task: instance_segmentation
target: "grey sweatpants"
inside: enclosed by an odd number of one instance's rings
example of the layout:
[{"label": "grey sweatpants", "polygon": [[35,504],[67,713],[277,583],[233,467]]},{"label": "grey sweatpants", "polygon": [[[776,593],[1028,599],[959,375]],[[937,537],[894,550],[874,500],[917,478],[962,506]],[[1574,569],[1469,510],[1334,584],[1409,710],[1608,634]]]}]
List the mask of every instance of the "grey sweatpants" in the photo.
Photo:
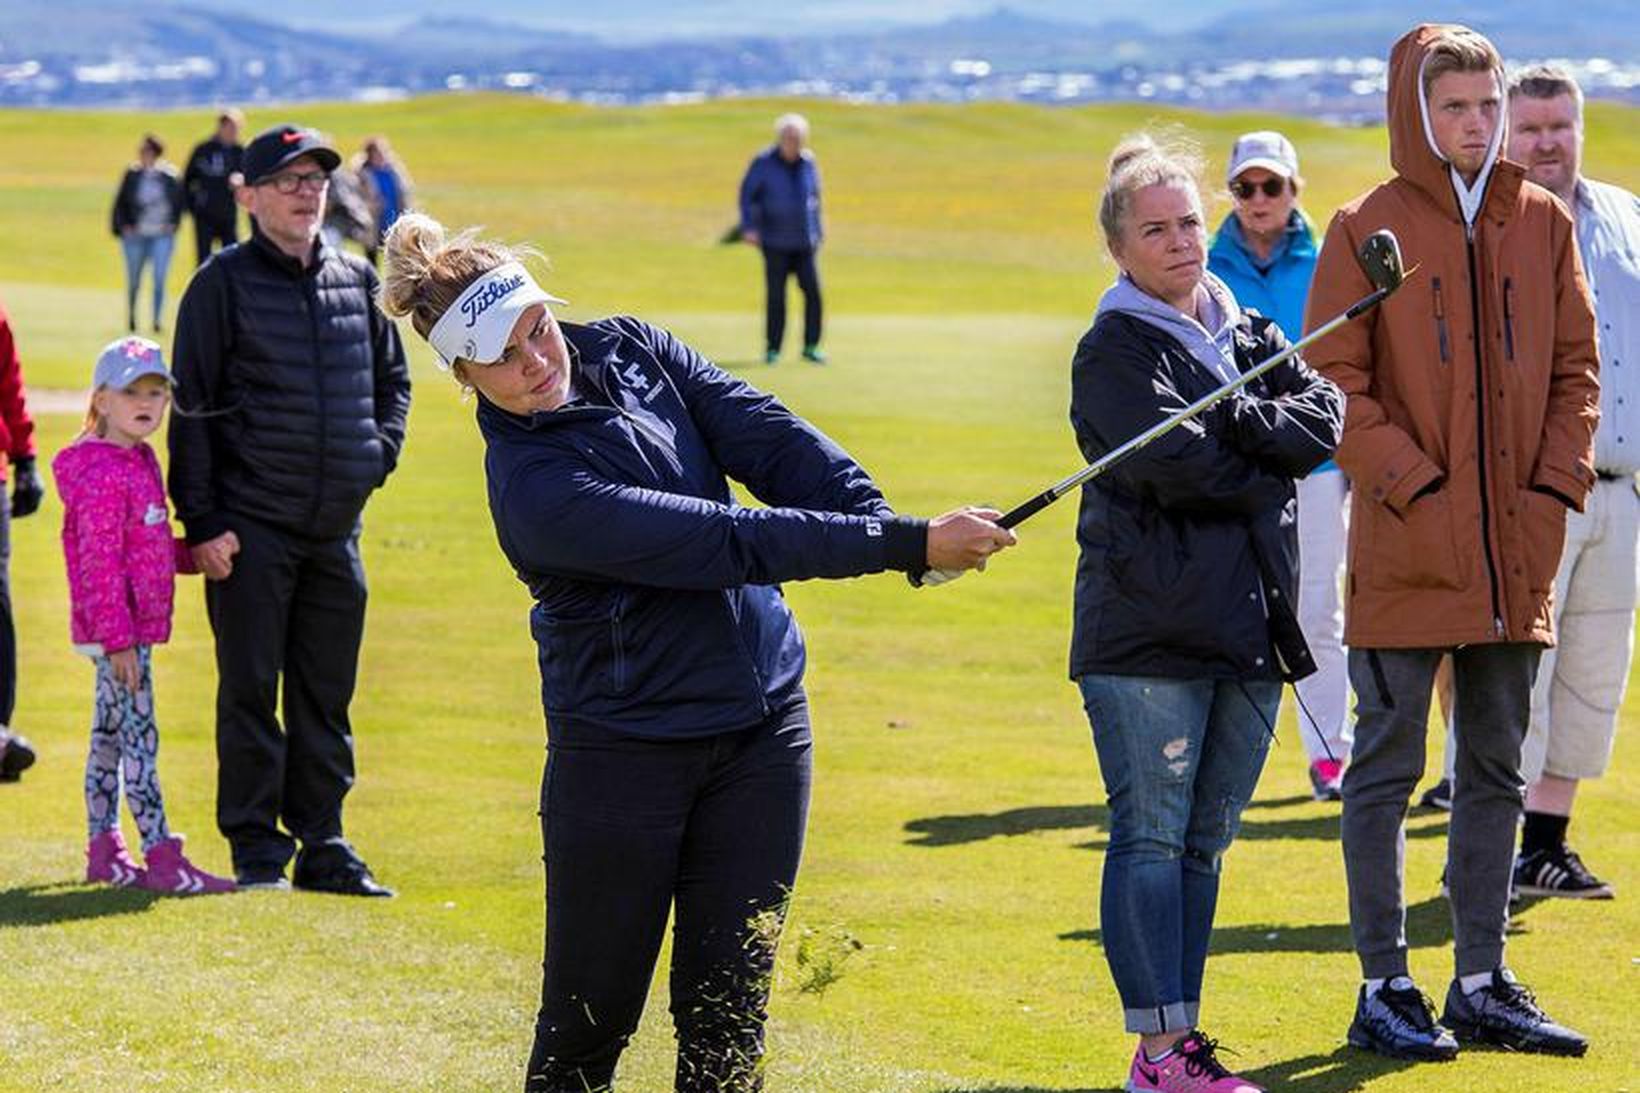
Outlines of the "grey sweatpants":
[{"label": "grey sweatpants", "polygon": [[1488,971],[1502,964],[1514,846],[1524,793],[1520,754],[1528,723],[1530,695],[1543,646],[1533,643],[1497,643],[1445,649],[1350,649],[1349,678],[1358,701],[1355,741],[1343,782],[1342,838],[1348,884],[1352,933],[1365,978],[1384,978],[1408,974],[1403,868],[1405,844],[1404,822],[1411,796],[1424,771],[1426,723],[1436,668],[1444,652],[1452,654],[1458,733],[1457,777],[1449,833],[1447,873],[1459,976]]}]

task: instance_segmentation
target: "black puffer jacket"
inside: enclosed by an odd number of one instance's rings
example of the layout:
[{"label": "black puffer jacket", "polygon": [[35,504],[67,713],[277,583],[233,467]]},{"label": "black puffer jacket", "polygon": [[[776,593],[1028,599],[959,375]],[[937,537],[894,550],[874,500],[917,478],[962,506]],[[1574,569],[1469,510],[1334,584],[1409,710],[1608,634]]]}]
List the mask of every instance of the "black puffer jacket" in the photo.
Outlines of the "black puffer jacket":
[{"label": "black puffer jacket", "polygon": [[[1315,668],[1294,614],[1298,566],[1293,480],[1329,458],[1342,432],[1343,397],[1336,387],[1295,358],[1252,383],[1250,393],[1226,402],[1156,440],[1083,488],[1077,535],[1080,545],[1070,666],[1073,677],[1089,673],[1187,678],[1298,679]],[[1078,346],[1073,365],[1072,421],[1083,455],[1091,461],[1212,391],[1218,382],[1173,337],[1131,314],[1103,313]],[[1274,322],[1248,313],[1235,331],[1237,368],[1243,372],[1287,346]]]},{"label": "black puffer jacket", "polygon": [[190,543],[203,542],[231,528],[236,514],[302,536],[329,538],[352,533],[367,498],[394,468],[403,441],[410,396],[408,369],[395,327],[373,306],[377,274],[364,260],[319,244],[314,262],[305,268],[256,233],[249,242],[225,248],[198,270],[181,301],[173,356],[178,410],[171,418],[169,488]]}]

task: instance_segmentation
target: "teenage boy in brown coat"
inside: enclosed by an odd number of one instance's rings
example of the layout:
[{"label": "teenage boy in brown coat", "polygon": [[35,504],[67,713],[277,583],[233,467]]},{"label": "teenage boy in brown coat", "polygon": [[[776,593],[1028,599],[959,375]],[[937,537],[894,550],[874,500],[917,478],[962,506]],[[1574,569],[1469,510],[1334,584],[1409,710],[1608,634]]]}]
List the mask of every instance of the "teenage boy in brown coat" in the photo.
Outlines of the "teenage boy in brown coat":
[{"label": "teenage boy in brown coat", "polygon": [[[1345,636],[1358,715],[1355,745],[1343,785],[1343,841],[1354,939],[1365,977],[1349,1039],[1358,1046],[1400,1057],[1443,1059],[1456,1055],[1459,1040],[1498,1043],[1515,1049],[1581,1055],[1585,1038],[1549,1020],[1503,964],[1514,834],[1522,812],[1521,750],[1539,655],[1554,640],[1550,599],[1569,509],[1581,509],[1595,478],[1590,444],[1598,416],[1597,354],[1591,305],[1569,215],[1544,189],[1523,185],[1524,169],[1499,157],[1504,134],[1502,61],[1489,40],[1464,27],[1424,24],[1397,41],[1389,58],[1388,123],[1394,177],[1339,210],[1328,230],[1308,304],[1312,326],[1371,291],[1352,257],[1364,236],[1383,227],[1397,232],[1412,277],[1368,322],[1352,324],[1318,342],[1309,359],[1347,393],[1345,435],[1336,459],[1354,484]],[[1425,760],[1425,726],[1435,669],[1444,653],[1452,656],[1460,736],[1447,872],[1456,945],[1456,970],[1441,1021],[1408,975],[1402,869],[1405,813]]]}]

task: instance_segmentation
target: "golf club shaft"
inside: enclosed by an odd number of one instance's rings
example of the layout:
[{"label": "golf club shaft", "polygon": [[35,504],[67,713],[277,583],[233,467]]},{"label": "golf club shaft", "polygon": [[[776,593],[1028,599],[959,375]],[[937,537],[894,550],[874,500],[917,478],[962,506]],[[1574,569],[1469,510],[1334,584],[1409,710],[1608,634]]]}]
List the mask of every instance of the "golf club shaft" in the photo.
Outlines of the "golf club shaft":
[{"label": "golf club shaft", "polygon": [[1072,490],[1097,477],[1122,459],[1214,405],[1273,368],[1289,360],[1311,343],[1380,303],[1391,290],[1379,288],[1289,347],[1117,447],[1087,466],[1006,513],[997,522],[1002,528],[1013,528]]}]

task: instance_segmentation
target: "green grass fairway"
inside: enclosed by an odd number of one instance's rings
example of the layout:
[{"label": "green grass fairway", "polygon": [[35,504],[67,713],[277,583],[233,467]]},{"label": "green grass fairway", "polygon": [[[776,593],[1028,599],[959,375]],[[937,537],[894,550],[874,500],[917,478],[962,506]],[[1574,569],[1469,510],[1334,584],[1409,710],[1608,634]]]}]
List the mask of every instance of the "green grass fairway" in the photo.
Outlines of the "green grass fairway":
[{"label": "green grass fairway", "polygon": [[[372,602],[355,715],[360,778],[348,805],[348,833],[400,899],[373,903],[277,892],[184,901],[83,887],[83,769],[91,669],[69,649],[57,502],[15,525],[12,570],[23,666],[18,723],[42,756],[20,785],[0,786],[0,1090],[356,1091],[519,1089],[539,985],[542,903],[536,800],[544,740],[526,598],[493,542],[471,412],[418,341],[410,441],[400,470],[365,515]],[[1078,465],[1065,417],[1069,355],[1111,273],[1092,228],[1095,195],[1111,145],[1151,116],[1141,108],[861,107],[808,102],[827,192],[828,368],[760,365],[760,275],[753,251],[712,243],[732,218],[739,174],[786,101],[606,111],[504,98],[452,96],[380,107],[330,106],[253,112],[252,129],[291,116],[329,128],[349,151],[368,132],[390,133],[434,214],[541,246],[573,319],[629,310],[666,325],[728,367],[776,391],[860,457],[899,509],[927,514],[973,500],[1012,505]],[[1068,1093],[1116,1087],[1132,1050],[1098,942],[1096,894],[1107,816],[1084,716],[1066,673],[1074,500],[1027,524],[1018,549],[952,587],[914,593],[896,575],[789,588],[810,643],[818,774],[808,842],[772,1006],[769,1089],[810,1093]],[[1541,902],[1518,910],[1510,960],[1558,1017],[1591,1035],[1596,1047],[1580,1063],[1475,1052],[1440,1070],[1370,1058],[1343,1046],[1358,977],[1347,922],[1336,807],[1312,803],[1290,716],[1226,869],[1203,1021],[1256,1080],[1305,1093],[1638,1088],[1632,1012],[1640,950],[1640,757],[1632,695],[1612,775],[1584,788],[1574,829],[1577,845],[1621,893],[1616,903]],[[208,111],[159,115],[0,112],[0,284],[34,388],[80,388],[98,347],[122,331],[121,269],[105,220],[120,170],[146,128],[167,137],[177,160],[208,127]],[[173,822],[203,866],[228,866],[214,823],[213,665],[198,583],[183,581],[173,642],[157,656],[164,787]],[[1204,139],[1216,181],[1235,133],[1278,124],[1298,143],[1317,221],[1386,172],[1383,130],[1341,130],[1269,117],[1166,114]],[[1413,968],[1427,991],[1444,994],[1452,930],[1438,888],[1445,818],[1418,814],[1409,821],[1407,864]],[[1588,173],[1640,189],[1640,111],[1592,106]],[[663,968],[622,1072],[623,1091],[670,1089],[671,1042]],[[76,413],[38,414],[45,459],[74,433]],[[192,264],[186,228],[171,279],[175,299]]]}]

